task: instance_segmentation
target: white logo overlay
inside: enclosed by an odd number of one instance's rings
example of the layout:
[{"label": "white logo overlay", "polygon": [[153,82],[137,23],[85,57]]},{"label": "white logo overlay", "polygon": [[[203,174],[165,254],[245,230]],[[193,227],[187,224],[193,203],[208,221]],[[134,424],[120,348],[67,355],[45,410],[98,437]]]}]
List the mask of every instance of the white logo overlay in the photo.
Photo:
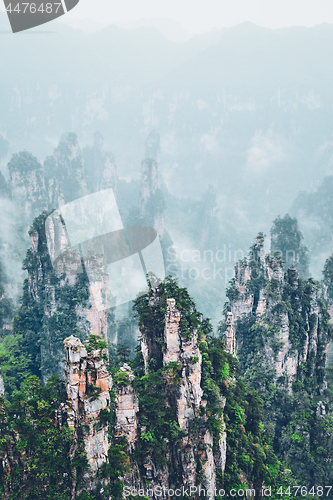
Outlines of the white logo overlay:
[{"label": "white logo overlay", "polygon": [[165,278],[165,271],[162,250],[158,234],[154,228],[143,226],[134,226],[124,227],[120,215],[113,190],[108,189],[81,198],[67,204],[55,211],[46,219],[45,226],[48,250],[53,267],[57,272],[76,274],[84,272],[83,263],[90,283],[90,290],[98,310],[102,310],[120,305],[133,300],[147,291],[147,273],[153,273],[154,285]]}]

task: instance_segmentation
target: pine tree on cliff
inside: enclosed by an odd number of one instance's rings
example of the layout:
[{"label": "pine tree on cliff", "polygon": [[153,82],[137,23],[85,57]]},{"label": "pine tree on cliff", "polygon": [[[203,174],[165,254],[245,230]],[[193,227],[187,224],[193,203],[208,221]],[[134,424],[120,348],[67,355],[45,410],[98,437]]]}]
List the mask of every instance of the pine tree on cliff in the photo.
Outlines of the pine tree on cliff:
[{"label": "pine tree on cliff", "polygon": [[286,271],[291,267],[296,267],[298,273],[301,278],[305,278],[309,277],[309,261],[307,247],[301,244],[303,236],[298,227],[298,222],[296,218],[291,218],[287,213],[282,219],[279,215],[273,222],[273,225],[271,229],[271,254],[273,255],[277,252],[284,262],[284,267]]}]

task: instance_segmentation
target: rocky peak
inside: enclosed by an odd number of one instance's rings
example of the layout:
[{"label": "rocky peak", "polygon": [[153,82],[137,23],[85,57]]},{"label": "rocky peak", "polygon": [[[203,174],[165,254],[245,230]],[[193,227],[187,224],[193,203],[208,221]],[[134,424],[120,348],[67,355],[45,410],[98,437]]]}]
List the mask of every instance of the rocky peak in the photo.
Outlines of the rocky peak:
[{"label": "rocky peak", "polygon": [[110,408],[110,391],[112,387],[112,378],[106,367],[106,348],[100,337],[84,346],[78,338],[71,336],[64,340],[67,360],[65,370],[65,379],[68,398],[67,407],[67,424],[77,432],[78,427],[84,428],[84,443],[88,461],[92,474],[92,478],[87,478],[92,484],[98,470],[107,460],[109,447],[108,432],[108,423],[100,419],[101,411]]},{"label": "rocky peak", "polygon": [[255,243],[251,248],[250,254],[254,262],[263,266],[265,265],[265,260],[264,241],[264,237],[262,233],[259,233],[257,237],[255,239]]},{"label": "rocky peak", "polygon": [[[31,318],[33,331],[37,338],[43,340],[37,344],[40,345],[40,363],[38,367],[44,380],[54,373],[63,376],[63,341],[65,337],[72,334],[81,338],[86,338],[90,335],[100,336],[107,340],[107,310],[99,306],[104,292],[107,286],[103,275],[89,281],[81,265],[80,255],[69,251],[57,263],[56,270],[52,266],[46,241],[45,222],[49,214],[45,212],[35,220],[30,232],[31,242],[31,249],[26,260],[26,268],[28,272],[27,285],[24,298],[25,304]],[[51,226],[49,233],[49,242],[50,248],[66,248],[66,244],[62,240],[62,236],[57,227]],[[37,311],[43,311],[42,317]]]},{"label": "rocky peak", "polygon": [[[320,356],[325,356],[327,345],[327,335],[326,328],[321,326],[325,313],[320,302],[319,287],[313,280],[300,280],[296,268],[291,266],[285,274],[282,259],[277,256],[265,255],[263,246],[264,242],[263,236],[259,235],[251,248],[249,260],[245,259],[237,264],[235,268],[235,276],[227,293],[229,300],[229,305],[236,323],[236,339],[239,349],[243,349],[247,343],[247,337],[243,335],[239,336],[237,330],[242,331],[241,323],[261,325],[263,329],[275,333],[267,336],[263,342],[264,346],[262,354],[274,370],[277,378],[286,375],[289,382],[289,388],[296,376],[299,366],[303,361],[308,362],[320,352]],[[297,334],[294,326],[295,322],[302,327],[303,334],[301,338]],[[317,361],[321,365],[322,361]]]},{"label": "rocky peak", "polygon": [[[162,364],[163,376],[168,388],[165,394],[165,406],[175,408],[177,424],[183,433],[177,460],[171,448],[168,452],[169,461],[162,472],[148,455],[146,459],[146,473],[155,486],[175,487],[170,474],[173,469],[181,467],[182,482],[186,487],[195,486],[201,482],[207,490],[213,492],[216,485],[217,471],[224,471],[226,456],[226,433],[222,432],[217,446],[214,447],[214,439],[206,424],[207,418],[204,414],[204,409],[207,403],[203,398],[203,391],[201,387],[202,355],[199,348],[198,333],[196,329],[182,333],[180,324],[182,315],[173,298],[167,298],[163,337],[158,341],[152,338],[152,332],[142,323],[141,328],[141,345],[145,366],[146,374],[153,370],[151,361],[160,349],[159,361],[156,366]],[[149,303],[153,309],[161,299],[153,290]],[[202,478],[198,479],[198,462],[202,464]],[[199,432],[194,431],[194,421],[199,423]],[[133,473],[131,482],[133,486]],[[221,399],[221,405],[225,404]]]},{"label": "rocky peak", "polygon": [[198,345],[197,331],[194,331],[191,337],[186,339],[181,335],[179,325],[181,315],[179,310],[177,309],[175,299],[167,299],[167,310],[165,320],[165,328],[164,333],[165,349],[163,353],[163,365],[166,366],[170,363],[178,362],[182,368],[182,382],[177,399],[177,411],[178,423],[183,430],[188,430],[191,420],[194,418],[196,410],[200,406],[203,392],[201,388],[201,367],[202,357]]},{"label": "rocky peak", "polygon": [[153,159],[158,163],[159,163],[160,151],[160,137],[158,133],[154,130],[152,130],[148,135],[145,145],[145,155],[148,160],[149,158]]},{"label": "rocky peak", "polygon": [[88,194],[87,181],[87,176],[76,134],[71,133],[66,136],[62,137],[58,146],[55,150],[52,156],[46,158],[44,165],[46,180],[46,184],[49,204],[51,209],[60,207],[69,202]]},{"label": "rocky peak", "polygon": [[302,244],[303,236],[298,227],[298,222],[296,218],[291,218],[287,213],[282,219],[279,215],[273,222],[273,225],[271,229],[271,255],[278,255],[283,258],[285,271],[294,266],[297,270],[301,278],[307,278],[309,275],[309,261],[307,248]]},{"label": "rocky peak", "polygon": [[146,156],[141,165],[141,211],[146,224],[154,227],[160,236],[163,236],[164,232],[164,215],[165,207],[164,198],[160,188],[159,155],[160,148],[159,141],[159,135],[152,131],[147,138],[146,147]]},{"label": "rocky peak", "polygon": [[117,193],[117,189],[118,179],[117,169],[114,155],[110,152],[104,151],[104,140],[103,135],[99,132],[94,133],[94,147],[93,168],[95,173],[96,185],[96,190],[98,191],[109,188],[113,188],[114,192]]},{"label": "rocky peak", "polygon": [[11,193],[11,197],[14,202],[23,208],[25,223],[28,227],[35,216],[38,216],[44,210],[48,208],[45,185],[43,167],[33,155],[27,151],[24,151],[14,154],[8,165],[9,177],[10,177],[9,184]]},{"label": "rocky peak", "polygon": [[[2,172],[0,170],[0,194],[1,198],[9,198],[10,194],[9,186],[8,185],[4,176]],[[1,135],[0,137],[0,142],[1,140]]]}]

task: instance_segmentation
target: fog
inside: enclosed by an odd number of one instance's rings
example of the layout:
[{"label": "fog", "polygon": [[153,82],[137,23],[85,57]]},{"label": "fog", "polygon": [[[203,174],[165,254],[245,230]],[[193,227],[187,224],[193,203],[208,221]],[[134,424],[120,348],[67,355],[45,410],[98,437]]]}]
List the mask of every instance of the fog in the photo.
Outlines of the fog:
[{"label": "fog", "polygon": [[[247,22],[191,36],[198,28],[182,23],[181,13],[185,3],[179,7],[177,22],[184,24],[160,23],[159,30],[144,22],[145,6],[140,10],[141,19],[131,10],[132,19],[120,21],[121,11],[113,11],[119,25],[106,26],[109,8],[105,8],[103,22],[98,30],[82,31],[60,22],[44,26],[31,31],[32,35],[0,36],[1,67],[6,69],[0,81],[0,133],[10,146],[1,167],[7,179],[6,163],[13,153],[28,149],[42,164],[58,145],[60,137],[70,132],[77,134],[79,149],[91,145],[96,129],[104,136],[105,148],[114,154],[119,179],[123,182],[123,197],[129,202],[140,199],[140,173],[147,137],[153,131],[159,136],[160,152],[158,159],[159,180],[165,201],[165,229],[180,252],[185,248],[217,251],[225,246],[245,256],[258,231],[265,232],[269,248],[269,231],[274,219],[289,212],[298,217],[310,254],[310,272],[317,279],[321,279],[322,266],[331,252],[330,217],[311,213],[310,202],[305,203],[310,212],[304,215],[304,206],[294,205],[300,191],[314,194],[328,176],[333,175],[332,130],[333,95],[332,91],[333,25],[272,29]],[[206,313],[217,317],[223,306],[224,291],[231,274],[224,269],[222,274],[229,278],[214,284],[217,290]],[[295,23],[306,24],[306,16],[312,12],[308,3],[301,12],[295,2]],[[67,24],[85,14],[87,3],[83,1],[65,20]],[[184,40],[176,42],[161,33],[178,25],[178,36]],[[187,284],[200,301],[201,284],[193,279]],[[0,31],[6,32],[8,22],[5,13],[0,13]],[[320,14],[328,5],[322,1],[316,15]],[[194,3],[190,17],[200,15]],[[90,19],[98,23],[101,19],[91,13]],[[162,17],[163,11],[150,13]],[[170,17],[174,17],[170,3]]]}]

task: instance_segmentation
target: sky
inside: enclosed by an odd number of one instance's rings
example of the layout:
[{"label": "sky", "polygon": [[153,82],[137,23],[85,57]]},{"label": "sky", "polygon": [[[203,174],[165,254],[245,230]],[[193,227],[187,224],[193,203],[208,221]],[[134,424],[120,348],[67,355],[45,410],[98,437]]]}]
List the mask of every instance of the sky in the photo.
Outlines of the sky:
[{"label": "sky", "polygon": [[[86,19],[105,24],[112,24],[121,21],[145,19],[160,17],[176,20],[187,30],[191,33],[199,33],[211,30],[216,27],[231,27],[245,21],[253,22],[258,25],[273,28],[296,26],[313,26],[324,22],[333,23],[333,0],[328,0],[80,0],[79,4],[66,16],[74,18]],[[4,10],[3,1],[0,0],[2,10]]]}]

